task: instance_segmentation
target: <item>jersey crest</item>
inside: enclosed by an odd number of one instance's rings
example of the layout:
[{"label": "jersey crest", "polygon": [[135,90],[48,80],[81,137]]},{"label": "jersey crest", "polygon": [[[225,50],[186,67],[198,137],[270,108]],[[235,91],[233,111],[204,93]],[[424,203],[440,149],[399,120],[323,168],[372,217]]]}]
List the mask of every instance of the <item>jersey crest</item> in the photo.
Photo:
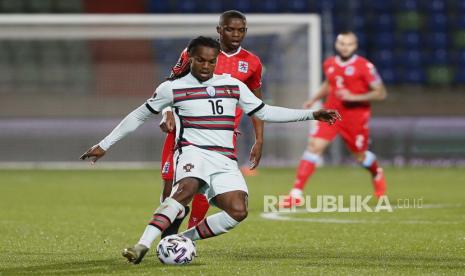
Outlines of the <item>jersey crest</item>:
[{"label": "jersey crest", "polygon": [[350,76],[354,74],[355,72],[355,68],[352,66],[347,66],[344,72],[345,75]]},{"label": "jersey crest", "polygon": [[238,71],[243,73],[247,73],[248,72],[248,68],[249,66],[248,62],[244,61],[239,61],[238,66]]},{"label": "jersey crest", "polygon": [[208,86],[206,89],[207,94],[211,97],[214,97],[216,94],[216,89],[212,86]]}]

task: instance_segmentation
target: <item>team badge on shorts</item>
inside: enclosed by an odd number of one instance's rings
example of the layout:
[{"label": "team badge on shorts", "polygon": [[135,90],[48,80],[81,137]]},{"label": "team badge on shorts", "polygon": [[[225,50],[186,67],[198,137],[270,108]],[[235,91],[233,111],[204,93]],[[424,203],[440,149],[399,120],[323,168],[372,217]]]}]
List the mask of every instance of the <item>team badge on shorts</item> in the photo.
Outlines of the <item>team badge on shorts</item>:
[{"label": "team badge on shorts", "polygon": [[239,61],[238,66],[238,71],[243,73],[247,73],[248,71],[248,62],[244,61]]},{"label": "team badge on shorts", "polygon": [[186,164],[184,167],[183,165],[183,169],[186,171],[184,172],[191,172],[192,169],[194,169],[194,165],[190,163]]},{"label": "team badge on shorts", "polygon": [[216,95],[216,91],[214,87],[212,86],[208,86],[206,89],[207,94],[211,97],[214,97]]},{"label": "team badge on shorts", "polygon": [[350,76],[354,74],[355,70],[356,69],[352,66],[348,66],[345,70],[344,74],[348,76]]}]

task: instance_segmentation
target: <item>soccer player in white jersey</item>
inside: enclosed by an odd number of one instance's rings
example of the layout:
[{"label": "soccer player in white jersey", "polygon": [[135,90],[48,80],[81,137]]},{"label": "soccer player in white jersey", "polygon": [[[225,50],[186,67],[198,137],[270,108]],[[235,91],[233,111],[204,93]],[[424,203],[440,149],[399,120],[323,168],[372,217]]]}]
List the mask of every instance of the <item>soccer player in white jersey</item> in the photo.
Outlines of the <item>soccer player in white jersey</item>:
[{"label": "soccer player in white jersey", "polygon": [[123,249],[123,256],[135,264],[140,263],[156,238],[173,222],[176,217],[181,215],[196,193],[204,193],[210,202],[217,206],[221,211],[204,219],[196,226],[180,234],[192,240],[205,239],[228,232],[246,218],[248,189],[234,157],[233,139],[235,110],[237,104],[250,116],[255,116],[264,121],[273,122],[290,122],[316,119],[332,124],[341,119],[336,110],[298,110],[266,105],[251,92],[244,83],[227,75],[213,75],[220,48],[219,43],[214,39],[203,37],[197,37],[188,44],[191,72],[185,76],[172,81],[167,81],[158,86],[153,96],[123,119],[121,123],[105,138],[82,155],[80,159],[92,158],[92,162],[96,162],[112,145],[137,128],[153,115],[158,113],[167,106],[173,106],[176,116],[177,150],[175,156],[175,185],[170,197],[166,198],[153,215],[138,243],[134,247]]}]

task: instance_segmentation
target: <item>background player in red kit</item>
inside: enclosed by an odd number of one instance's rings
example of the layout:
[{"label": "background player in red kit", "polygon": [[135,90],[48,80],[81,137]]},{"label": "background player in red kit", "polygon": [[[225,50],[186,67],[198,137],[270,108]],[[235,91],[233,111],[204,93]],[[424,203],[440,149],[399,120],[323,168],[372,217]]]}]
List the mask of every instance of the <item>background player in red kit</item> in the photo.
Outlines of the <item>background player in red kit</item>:
[{"label": "background player in red kit", "polygon": [[281,207],[287,208],[301,203],[304,187],[309,177],[314,173],[315,167],[325,150],[334,138],[339,134],[349,149],[354,155],[359,163],[370,172],[372,176],[375,196],[379,197],[385,193],[386,187],[383,170],[378,166],[375,154],[368,151],[369,133],[368,124],[371,113],[370,102],[384,100],[387,94],[385,87],[373,64],[364,58],[356,55],[357,45],[357,36],[352,32],[343,32],[338,35],[335,44],[337,55],[327,58],[323,65],[323,71],[326,79],[315,96],[303,105],[307,108],[326,96],[324,107],[338,110],[344,119],[331,127],[318,123],[310,136],[308,146],[301,159],[293,187],[288,196],[281,203]]},{"label": "background player in red kit", "polygon": [[[231,10],[223,13],[220,17],[217,29],[221,50],[214,73],[219,74],[227,73],[246,84],[249,89],[259,98],[261,98],[261,84],[262,66],[259,58],[250,52],[241,47],[241,43],[247,33],[246,17],[239,11]],[[174,118],[170,110],[164,116],[161,125],[162,130],[168,133],[164,145],[162,153],[162,178],[164,181],[164,186],[163,199],[169,196],[173,179],[173,169],[172,162],[175,145],[174,124]],[[255,143],[250,152],[250,169],[254,169],[258,166],[261,157],[263,140],[263,122],[256,118],[252,118],[255,132]],[[204,218],[210,205],[204,195],[198,194],[193,198],[191,215],[188,224],[188,228],[193,227]],[[171,77],[182,75],[188,73],[189,63],[187,51],[184,49],[176,65],[172,68]],[[165,230],[163,237],[175,233],[176,233],[182,220],[177,220],[170,228]],[[237,131],[242,115],[242,111],[239,107],[236,109],[235,128]],[[236,145],[236,134],[234,137],[234,145]]]}]

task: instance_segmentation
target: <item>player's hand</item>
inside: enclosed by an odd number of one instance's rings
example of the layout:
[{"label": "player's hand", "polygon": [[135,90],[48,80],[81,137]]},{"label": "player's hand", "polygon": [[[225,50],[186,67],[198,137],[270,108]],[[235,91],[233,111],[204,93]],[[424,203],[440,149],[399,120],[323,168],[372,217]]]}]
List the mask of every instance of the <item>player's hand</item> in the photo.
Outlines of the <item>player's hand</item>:
[{"label": "player's hand", "polygon": [[172,111],[168,111],[163,114],[163,117],[159,125],[161,130],[166,133],[173,132],[175,128],[175,119]]},{"label": "player's hand", "polygon": [[323,109],[313,112],[314,119],[317,120],[329,123],[331,125],[333,125],[337,120],[341,121],[342,119],[341,115],[339,114],[337,110],[327,109]]},{"label": "player's hand", "polygon": [[89,158],[92,158],[91,163],[92,165],[96,163],[99,159],[105,155],[106,151],[102,149],[99,145],[94,145],[83,154],[80,158],[81,160],[85,160]]},{"label": "player's hand", "polygon": [[346,89],[341,89],[336,92],[336,93],[339,98],[343,101],[357,101],[357,96],[350,91]]},{"label": "player's hand", "polygon": [[312,98],[311,100],[309,100],[305,102],[304,101],[303,108],[306,109],[307,109],[314,105],[315,102]]},{"label": "player's hand", "polygon": [[250,161],[249,169],[252,170],[256,168],[258,166],[261,159],[262,153],[262,142],[255,142],[255,143],[252,148],[251,148],[249,161]]}]

